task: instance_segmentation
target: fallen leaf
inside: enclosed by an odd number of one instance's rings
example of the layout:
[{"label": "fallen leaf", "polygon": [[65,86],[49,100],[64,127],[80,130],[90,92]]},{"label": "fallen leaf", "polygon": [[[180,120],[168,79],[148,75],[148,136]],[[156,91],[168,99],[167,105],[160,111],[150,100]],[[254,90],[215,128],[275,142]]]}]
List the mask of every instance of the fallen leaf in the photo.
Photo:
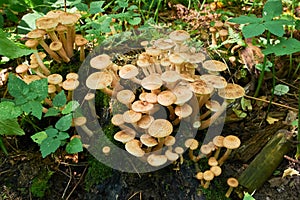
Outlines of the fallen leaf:
[{"label": "fallen leaf", "polygon": [[284,170],[284,172],[282,176],[282,178],[286,177],[287,176],[291,176],[295,175],[299,176],[300,174],[298,173],[300,172],[292,168],[287,168],[289,169]]},{"label": "fallen leaf", "polygon": [[271,116],[267,116],[267,117],[266,121],[270,124],[274,124],[275,122],[279,121],[279,119],[270,117]]}]

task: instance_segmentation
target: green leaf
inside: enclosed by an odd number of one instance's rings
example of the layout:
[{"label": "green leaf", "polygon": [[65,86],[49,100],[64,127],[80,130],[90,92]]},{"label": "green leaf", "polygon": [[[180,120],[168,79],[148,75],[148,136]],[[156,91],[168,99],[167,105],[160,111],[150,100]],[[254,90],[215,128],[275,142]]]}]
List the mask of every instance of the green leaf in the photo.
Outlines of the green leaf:
[{"label": "green leaf", "polygon": [[0,28],[3,28],[4,24],[4,20],[3,15],[0,15]]},{"label": "green leaf", "polygon": [[275,45],[268,45],[266,49],[262,50],[263,54],[268,55],[273,53],[277,56],[287,55],[292,54],[298,52],[300,52],[300,41],[294,38],[289,38],[287,39],[283,38],[279,38],[280,43],[279,43]]},{"label": "green leaf", "polygon": [[[266,63],[264,71],[270,72],[272,70],[270,69],[273,65],[273,63],[272,63],[268,60]],[[263,63],[259,63],[255,65],[255,68],[259,70],[260,71],[264,70],[263,69]]]},{"label": "green leaf", "polygon": [[82,143],[80,139],[76,137],[72,139],[71,140],[67,145],[66,148],[67,153],[72,154],[80,152],[84,151],[83,150]]},{"label": "green leaf", "polygon": [[48,136],[46,132],[44,131],[40,131],[42,132],[39,132],[31,136],[31,139],[35,142],[40,145],[44,139],[46,139]]},{"label": "green leaf", "polygon": [[261,35],[265,30],[265,28],[263,24],[251,24],[247,25],[242,28],[242,32],[245,38],[249,38]]},{"label": "green leaf", "polygon": [[279,84],[275,86],[274,89],[274,94],[277,95],[281,96],[282,95],[286,95],[284,94],[288,93],[289,89],[289,86],[281,84]]},{"label": "green leaf", "polygon": [[63,110],[62,109],[62,114],[67,114],[71,113],[71,112],[76,110],[79,106],[80,104],[76,101],[70,101],[70,103],[69,101]]},{"label": "green leaf", "polygon": [[[36,95],[34,99],[34,100],[38,101],[42,101],[43,100],[47,97],[48,93],[48,84],[47,79],[42,79],[34,81],[29,84],[30,93],[35,93]],[[33,98],[32,99],[33,101]]]},{"label": "green leaf", "polygon": [[133,18],[128,20],[128,23],[131,25],[137,25],[141,23],[141,18],[139,17],[135,17]]},{"label": "green leaf", "polygon": [[87,5],[83,3],[78,3],[80,4],[76,4],[75,6],[79,11],[83,11],[87,12],[88,10],[88,5]]},{"label": "green leaf", "polygon": [[18,24],[18,29],[21,30],[21,33],[26,33],[30,31],[35,29],[36,28],[35,23],[36,19],[37,19],[43,16],[42,14],[35,12],[33,13],[28,13],[23,16],[19,25]]},{"label": "green leaf", "polygon": [[[14,75],[11,72],[9,75],[8,86],[8,90],[11,96],[15,97],[16,98],[22,98],[22,100],[25,96],[23,95],[26,94],[29,92],[29,88],[27,84],[19,78],[18,78]],[[0,39],[1,41],[1,37]]]},{"label": "green leaf", "polygon": [[128,2],[124,0],[117,0],[118,6],[122,8],[127,8],[128,6]]},{"label": "green leaf", "polygon": [[70,137],[68,133],[66,132],[59,132],[57,138],[57,139],[62,140],[64,140]]},{"label": "green leaf", "polygon": [[236,18],[230,19],[229,22],[237,23],[238,24],[249,24],[247,23],[254,24],[261,23],[262,21],[262,19],[260,18],[258,18],[254,15],[251,15],[247,16],[240,16]]},{"label": "green leaf", "polygon": [[90,14],[94,14],[101,13],[105,11],[102,7],[105,2],[106,1],[94,1],[90,3]]},{"label": "green leaf", "polygon": [[283,25],[285,24],[281,21],[273,20],[275,21],[269,21],[264,23],[265,28],[271,32],[273,34],[279,37],[283,36],[284,32],[285,33]]},{"label": "green leaf", "polygon": [[65,105],[67,101],[66,96],[63,90],[60,92],[54,97],[53,102],[53,106],[57,107],[61,107]]},{"label": "green leaf", "polygon": [[17,119],[7,119],[5,120],[0,120],[0,135],[25,135],[25,132],[21,129]]},{"label": "green leaf", "polygon": [[296,30],[300,30],[300,20],[297,20],[295,23],[295,28]]},{"label": "green leaf", "polygon": [[15,105],[15,103],[9,101],[5,101],[0,103],[0,120],[12,119],[16,118],[22,114],[22,111],[20,107]]},{"label": "green leaf", "polygon": [[243,200],[255,200],[255,198],[251,196],[248,192],[245,192],[244,195]]},{"label": "green leaf", "polygon": [[45,139],[44,139],[41,144],[40,146],[40,150],[42,154],[43,159],[44,158],[48,155],[55,152],[59,147],[61,143],[61,141],[57,139],[49,138],[49,137]]},{"label": "green leaf", "polygon": [[281,15],[282,11],[283,7],[282,9],[282,4],[281,0],[268,0],[265,4],[263,10],[263,18],[265,21],[269,21],[273,19],[273,18]]},{"label": "green leaf", "polygon": [[60,110],[59,110],[55,108],[51,108],[53,107],[49,108],[47,112],[44,116],[44,117],[57,116],[60,114]]},{"label": "green leaf", "polygon": [[10,20],[14,22],[18,22],[18,18],[10,9],[6,8],[4,10],[6,11],[4,11],[6,15],[8,20]]},{"label": "green leaf", "polygon": [[6,38],[6,36],[2,29],[0,29],[0,55],[6,56],[7,57],[11,59],[18,58],[27,55],[31,54],[35,51],[23,48],[22,48],[18,46],[13,42]]},{"label": "green leaf", "polygon": [[36,101],[30,101],[26,103],[21,106],[22,110],[28,114],[30,114],[31,112],[31,114],[41,120],[43,107],[40,102]]},{"label": "green leaf", "polygon": [[61,118],[56,122],[55,127],[56,128],[61,131],[65,131],[69,129],[71,127],[72,119],[72,114],[67,114],[69,115],[66,115]]},{"label": "green leaf", "polygon": [[48,137],[53,137],[51,138],[57,137],[58,133],[58,130],[54,128],[50,127],[51,128],[48,128],[44,131],[47,133]]}]

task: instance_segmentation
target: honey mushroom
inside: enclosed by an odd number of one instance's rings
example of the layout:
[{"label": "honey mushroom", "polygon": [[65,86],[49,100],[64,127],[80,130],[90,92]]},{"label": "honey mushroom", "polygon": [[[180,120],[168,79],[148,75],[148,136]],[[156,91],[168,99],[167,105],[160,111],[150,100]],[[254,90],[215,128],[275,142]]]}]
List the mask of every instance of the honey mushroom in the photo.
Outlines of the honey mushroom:
[{"label": "honey mushroom", "polygon": [[189,33],[183,30],[176,30],[174,31],[169,34],[169,38],[174,42],[175,42],[176,45],[174,49],[175,52],[181,52],[181,48],[182,48],[184,42],[188,40],[190,37]]},{"label": "honey mushroom", "polygon": [[169,160],[173,162],[174,162],[179,159],[179,155],[176,153],[172,152],[172,150],[169,150],[169,149],[165,151],[165,155],[167,158]]},{"label": "honey mushroom", "polygon": [[109,152],[110,154],[111,148],[109,146],[105,146],[102,148],[102,152],[103,152],[105,156],[109,156]]},{"label": "honey mushroom", "polygon": [[135,139],[133,139],[131,140],[127,142],[126,141],[125,148],[127,151],[128,152],[136,157],[143,157],[145,154],[144,150],[141,148],[142,144],[139,140]]},{"label": "honey mushroom", "polygon": [[206,189],[209,188],[210,184],[210,180],[211,182],[214,178],[214,173],[212,171],[208,170],[206,170],[203,174],[203,178],[205,181],[205,183],[203,187],[204,188]]},{"label": "honey mushroom", "polygon": [[203,66],[203,68],[207,70],[209,74],[218,75],[219,75],[219,73],[226,70],[227,68],[226,64],[220,61],[216,60],[208,60],[204,62],[202,66]]},{"label": "honey mushroom", "polygon": [[153,47],[148,47],[150,48],[146,48],[146,55],[147,53],[150,57],[151,62],[152,60],[151,65],[151,67],[154,73],[162,74],[162,70],[159,63],[158,62],[158,57],[161,53],[161,50],[157,48]]},{"label": "honey mushroom", "polygon": [[226,151],[220,159],[218,160],[219,166],[223,166],[221,165],[223,164],[226,159],[227,161],[227,159],[231,153],[233,149],[237,149],[240,145],[241,143],[240,139],[236,136],[232,135],[227,135],[229,136],[224,137],[223,141],[223,145],[226,149]]},{"label": "honey mushroom", "polygon": [[164,138],[170,135],[173,131],[173,127],[172,125],[168,120],[164,119],[157,119],[153,121],[148,129],[148,134],[158,139],[158,144],[155,148],[154,150],[156,150],[160,151],[163,146],[164,142]]},{"label": "honey mushroom", "polygon": [[213,144],[215,145],[216,149],[215,154],[214,152],[214,156],[217,160],[218,159],[220,152],[221,148],[224,146],[223,143],[224,137],[222,136],[215,136],[213,139]]},{"label": "honey mushroom", "polygon": [[213,113],[217,112],[221,107],[221,105],[219,104],[220,103],[214,100],[209,100],[205,103],[205,107],[208,109],[205,113],[201,114],[199,118],[201,119],[199,120],[203,120]]},{"label": "honey mushroom", "polygon": [[70,60],[65,51],[63,50],[63,46],[61,42],[59,41],[53,41],[49,46],[49,48],[53,51],[58,53],[63,60],[63,61],[68,63]]},{"label": "honey mushroom", "polygon": [[85,57],[85,54],[84,47],[88,42],[88,40],[87,40],[80,35],[76,35],[75,38],[75,43],[78,48],[79,46],[80,51],[79,49],[80,53],[80,61],[84,61]]},{"label": "honey mushroom", "polygon": [[165,83],[165,87],[168,89],[173,89],[178,83],[181,79],[181,77],[178,72],[174,71],[166,71],[162,73],[161,76],[162,81]]},{"label": "honey mushroom", "polygon": [[173,89],[171,91],[176,97],[176,102],[175,100],[174,104],[181,106],[185,104],[187,102],[193,97],[193,93],[192,92],[187,86],[182,85],[178,85]]},{"label": "honey mushroom", "polygon": [[123,143],[124,144],[134,139],[136,135],[136,133],[133,129],[129,128],[126,128],[126,129],[119,131],[118,132],[114,134],[114,138],[115,140]]},{"label": "honey mushroom", "polygon": [[142,144],[146,146],[146,149],[144,149],[144,152],[147,153],[151,152],[152,147],[156,146],[158,144],[157,140],[153,137],[146,133],[144,135],[143,133],[140,137],[140,140]]},{"label": "honey mushroom", "polygon": [[68,91],[67,96],[67,101],[73,100],[72,99],[73,91],[79,86],[80,82],[78,80],[74,79],[67,79],[62,83],[62,87],[63,89]]},{"label": "honey mushroom", "polygon": [[113,92],[111,89],[107,88],[112,83],[113,79],[110,73],[108,72],[95,72],[91,74],[90,74],[86,80],[86,86],[90,89],[98,90],[96,89],[98,89],[110,96],[112,96]]},{"label": "honey mushroom", "polygon": [[132,103],[135,99],[135,95],[131,90],[125,89],[126,90],[122,90],[118,92],[117,91],[116,99],[121,103],[125,105],[130,109],[131,109],[131,105]]},{"label": "honey mushroom", "polygon": [[238,187],[239,182],[238,181],[237,179],[233,178],[228,178],[227,181],[228,186],[229,184],[229,189],[227,191],[225,195],[228,199],[229,197],[232,192],[234,188]]},{"label": "honey mushroom", "polygon": [[67,27],[61,24],[59,24],[57,25],[55,30],[57,31],[59,38],[59,39],[61,42],[63,46],[63,48],[66,52],[67,46],[67,40],[65,34],[67,30]]},{"label": "honey mushroom", "polygon": [[73,121],[74,125],[79,127],[90,137],[92,137],[94,135],[93,131],[90,130],[86,125],[87,120],[86,117],[82,116],[82,117],[73,118]]},{"label": "honey mushroom", "polygon": [[60,92],[62,90],[60,85],[62,82],[63,81],[63,77],[59,74],[52,74],[47,77],[48,83],[48,84],[55,85],[57,93],[58,92]]},{"label": "honey mushroom", "polygon": [[139,72],[137,67],[133,65],[129,64],[125,65],[119,70],[119,76],[123,79],[128,79],[140,85],[141,84],[141,80],[137,79],[136,76],[137,76]]},{"label": "honey mushroom", "polygon": [[186,146],[189,150],[189,157],[192,161],[197,162],[197,159],[195,155],[194,157],[193,151],[197,149],[199,145],[199,143],[196,139],[190,138],[192,139],[187,139],[185,142],[185,148]]},{"label": "honey mushroom", "polygon": [[86,94],[84,98],[85,101],[87,101],[90,111],[90,113],[91,113],[93,117],[97,118],[98,117],[96,111],[95,105],[94,102],[95,98],[95,94],[94,93],[90,93],[90,92]]},{"label": "honey mushroom", "polygon": [[198,172],[195,177],[196,177],[196,179],[200,181],[200,184],[203,188],[204,184],[203,172]]},{"label": "honey mushroom", "polygon": [[216,177],[221,175],[222,171],[221,167],[219,166],[211,166],[210,169],[211,173],[212,171],[215,177]]},{"label": "honey mushroom", "polygon": [[182,119],[187,118],[191,115],[193,111],[191,106],[188,104],[186,103],[181,106],[176,106],[175,108],[175,112],[176,116],[178,116],[172,123],[174,126],[179,124]]},{"label": "honey mushroom", "polygon": [[25,64],[21,64],[17,66],[15,70],[18,75],[22,78],[24,78],[27,74],[28,76],[27,72],[29,68],[29,66]]},{"label": "honey mushroom", "polygon": [[218,162],[216,158],[214,157],[210,157],[208,160],[208,165],[212,167],[213,166],[217,166],[218,164]]},{"label": "honey mushroom", "polygon": [[147,157],[147,161],[150,165],[155,167],[163,165],[167,162],[168,158],[167,160],[167,156],[163,155],[160,155],[154,154],[153,153],[151,154]]},{"label": "honey mushroom", "polygon": [[179,163],[182,164],[183,164],[184,159],[182,155],[184,153],[184,149],[182,147],[178,146],[174,148],[174,152],[178,154],[179,156]]},{"label": "honey mushroom", "polygon": [[180,74],[183,70],[182,68],[183,68],[184,59],[178,54],[172,54],[169,56],[169,60],[171,63],[171,69],[173,69],[178,73]]}]

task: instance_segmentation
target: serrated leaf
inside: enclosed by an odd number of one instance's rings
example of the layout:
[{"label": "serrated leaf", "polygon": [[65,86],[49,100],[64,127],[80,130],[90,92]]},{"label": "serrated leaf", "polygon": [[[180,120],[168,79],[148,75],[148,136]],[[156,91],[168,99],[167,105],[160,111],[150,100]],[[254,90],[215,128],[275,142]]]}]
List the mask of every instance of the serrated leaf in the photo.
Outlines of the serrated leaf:
[{"label": "serrated leaf", "polygon": [[61,143],[61,141],[57,139],[49,138],[49,137],[45,139],[44,139],[41,144],[40,146],[40,150],[42,154],[43,159],[44,158],[48,155],[55,152],[59,147]]},{"label": "serrated leaf", "polygon": [[53,106],[57,107],[61,107],[65,105],[67,101],[66,96],[63,90],[60,92],[54,97],[53,102]]},{"label": "serrated leaf", "polygon": [[30,83],[29,85],[30,93],[35,93],[36,95],[34,99],[34,100],[38,101],[42,101],[43,100],[47,97],[48,93],[48,84],[47,79],[39,79],[41,80],[36,80]]},{"label": "serrated leaf", "polygon": [[50,127],[52,128],[47,128],[45,131],[48,136],[49,137],[53,137],[51,138],[56,137],[57,137],[59,131],[57,129]]},{"label": "serrated leaf", "polygon": [[15,103],[13,102],[7,101],[5,101],[0,103],[0,120],[11,119],[17,118],[18,116],[22,114],[22,111],[20,107],[15,105]]},{"label": "serrated leaf", "polygon": [[61,132],[58,133],[57,139],[62,140],[64,140],[70,137],[68,133],[66,132],[61,131]]},{"label": "serrated leaf", "polygon": [[56,122],[55,127],[57,129],[61,131],[65,131],[69,129],[71,127],[72,119],[72,114],[67,114],[69,115],[66,115],[62,117]]},{"label": "serrated leaf", "polygon": [[262,24],[251,24],[247,25],[242,28],[242,32],[245,38],[249,38],[261,35],[265,30],[265,26]]},{"label": "serrated leaf", "polygon": [[269,21],[273,19],[273,18],[281,15],[283,8],[282,9],[282,4],[281,0],[268,0],[265,4],[263,10],[263,18],[265,21]]},{"label": "serrated leaf", "polygon": [[[16,98],[24,98],[24,94],[28,93],[29,92],[29,88],[27,84],[23,81],[11,73],[9,74],[8,85],[8,90],[11,96],[12,96]],[[1,41],[1,37],[0,39]]]},{"label": "serrated leaf", "polygon": [[133,18],[128,20],[128,23],[131,25],[137,25],[141,23],[141,18],[139,17],[135,17]]},{"label": "serrated leaf", "polygon": [[63,110],[62,109],[62,114],[68,114],[74,111],[78,108],[80,104],[76,101],[70,101],[70,103],[69,101]]},{"label": "serrated leaf", "polygon": [[2,29],[0,29],[0,55],[2,55],[7,57],[11,59],[19,58],[20,57],[31,54],[35,51],[27,49],[26,48],[22,48],[18,46],[13,42],[6,38],[6,36]]},{"label": "serrated leaf", "polygon": [[25,132],[21,129],[19,124],[18,123],[17,119],[7,119],[5,120],[0,120],[0,135],[25,135]]},{"label": "serrated leaf", "polygon": [[39,132],[31,136],[31,139],[38,144],[41,144],[43,140],[47,138],[48,136],[46,132],[44,131],[40,131],[42,132]]},{"label": "serrated leaf", "polygon": [[277,56],[287,55],[292,54],[298,52],[300,52],[300,41],[294,38],[289,38],[287,39],[283,38],[279,38],[279,40],[280,42],[275,45],[270,45],[265,49],[261,51],[266,55],[274,53]]},{"label": "serrated leaf", "polygon": [[283,25],[284,25],[282,21],[279,21],[275,20],[273,21],[269,21],[264,23],[265,28],[271,32],[273,34],[279,37],[283,36],[284,32],[285,33]]},{"label": "serrated leaf", "polygon": [[84,151],[83,150],[82,143],[80,139],[76,137],[74,138],[67,144],[66,149],[67,153],[72,154],[80,152]]},{"label": "serrated leaf", "polygon": [[277,95],[281,96],[282,95],[286,95],[284,94],[288,93],[289,89],[289,86],[281,84],[279,84],[275,86],[274,89],[274,94]]},{"label": "serrated leaf", "polygon": [[262,19],[260,18],[258,18],[254,15],[251,15],[247,16],[240,16],[229,20],[229,22],[237,23],[238,24],[243,24],[254,23],[258,24],[256,23],[261,23],[262,21]]},{"label": "serrated leaf", "polygon": [[87,5],[83,3],[79,3],[74,6],[80,11],[84,11],[87,12],[88,10],[88,5]]},{"label": "serrated leaf", "polygon": [[90,3],[90,11],[89,9],[90,14],[95,14],[100,13],[105,11],[102,7],[105,2],[106,1],[94,1]]},{"label": "serrated leaf", "polygon": [[47,112],[44,116],[44,117],[57,116],[60,114],[60,110],[59,110],[55,108],[49,108]]},{"label": "serrated leaf", "polygon": [[21,106],[22,110],[28,114],[30,114],[31,112],[31,114],[41,120],[43,107],[40,102],[36,101],[30,101],[26,103]]}]

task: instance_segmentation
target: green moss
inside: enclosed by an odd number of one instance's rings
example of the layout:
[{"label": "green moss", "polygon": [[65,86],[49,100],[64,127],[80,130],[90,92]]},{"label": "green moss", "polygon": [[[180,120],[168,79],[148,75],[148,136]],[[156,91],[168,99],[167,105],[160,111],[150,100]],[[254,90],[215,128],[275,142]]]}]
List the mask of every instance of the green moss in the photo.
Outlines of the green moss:
[{"label": "green moss", "polygon": [[92,157],[90,157],[89,162],[89,166],[87,174],[85,178],[85,186],[87,191],[89,191],[91,188],[93,186],[101,183],[106,179],[112,176],[112,172],[113,172],[112,168],[109,167],[100,162],[94,158]]},{"label": "green moss", "polygon": [[223,178],[225,177],[216,177],[211,183],[210,187],[207,189],[205,189],[201,187],[202,192],[205,196],[205,199],[208,200],[217,200],[215,199],[222,200],[228,200],[231,198],[226,198],[225,195],[228,188],[226,181],[227,180]]},{"label": "green moss", "polygon": [[45,193],[49,187],[49,186],[48,182],[51,177],[53,173],[52,171],[49,171],[45,169],[41,171],[38,176],[33,179],[30,189],[31,192],[34,197],[38,197],[41,198],[45,196]]}]

